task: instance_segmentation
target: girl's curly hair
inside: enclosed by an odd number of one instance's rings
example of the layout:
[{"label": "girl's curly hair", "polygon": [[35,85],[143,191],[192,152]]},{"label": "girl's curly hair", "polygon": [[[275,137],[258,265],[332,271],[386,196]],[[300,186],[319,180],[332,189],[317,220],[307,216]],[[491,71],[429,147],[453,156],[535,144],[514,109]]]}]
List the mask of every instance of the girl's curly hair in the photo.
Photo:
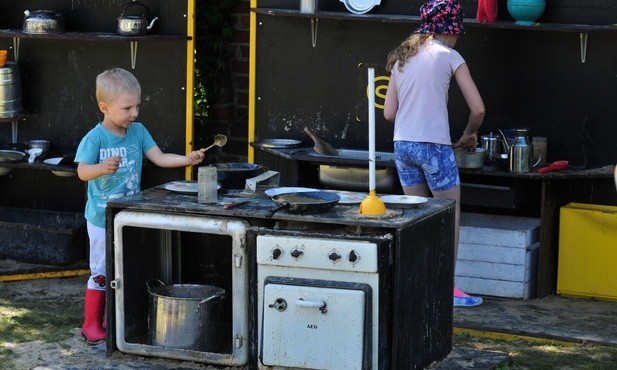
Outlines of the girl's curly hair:
[{"label": "girl's curly hair", "polygon": [[405,63],[408,58],[414,56],[418,53],[419,47],[426,43],[426,41],[433,38],[433,34],[427,34],[413,33],[406,39],[397,48],[390,52],[387,59],[386,68],[387,71],[391,71],[397,61],[398,61],[398,70],[401,71]]}]

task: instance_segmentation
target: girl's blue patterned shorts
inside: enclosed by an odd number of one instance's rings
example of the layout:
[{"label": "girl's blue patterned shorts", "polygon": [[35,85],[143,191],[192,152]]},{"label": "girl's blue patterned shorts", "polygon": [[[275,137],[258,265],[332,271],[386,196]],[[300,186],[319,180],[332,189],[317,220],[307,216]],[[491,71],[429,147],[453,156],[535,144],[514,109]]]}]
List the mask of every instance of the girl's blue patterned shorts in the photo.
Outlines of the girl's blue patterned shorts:
[{"label": "girl's blue patterned shorts", "polygon": [[394,147],[395,161],[400,181],[402,186],[413,186],[426,183],[431,191],[443,191],[451,189],[460,184],[460,180],[458,168],[452,147],[451,145],[403,141],[394,141]]}]

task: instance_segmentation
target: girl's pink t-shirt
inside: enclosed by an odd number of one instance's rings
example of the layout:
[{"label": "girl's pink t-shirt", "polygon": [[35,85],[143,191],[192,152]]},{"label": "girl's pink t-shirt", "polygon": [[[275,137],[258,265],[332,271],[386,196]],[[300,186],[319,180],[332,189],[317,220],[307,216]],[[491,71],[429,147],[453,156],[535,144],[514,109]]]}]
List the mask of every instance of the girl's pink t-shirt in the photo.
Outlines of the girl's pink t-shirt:
[{"label": "girl's pink t-shirt", "polygon": [[458,52],[436,40],[432,40],[420,46],[418,53],[407,60],[401,73],[398,68],[398,61],[390,73],[397,87],[398,108],[395,119],[394,134],[394,141],[428,142],[433,143],[451,145],[449,121],[447,105],[450,82],[457,68],[465,62]]}]

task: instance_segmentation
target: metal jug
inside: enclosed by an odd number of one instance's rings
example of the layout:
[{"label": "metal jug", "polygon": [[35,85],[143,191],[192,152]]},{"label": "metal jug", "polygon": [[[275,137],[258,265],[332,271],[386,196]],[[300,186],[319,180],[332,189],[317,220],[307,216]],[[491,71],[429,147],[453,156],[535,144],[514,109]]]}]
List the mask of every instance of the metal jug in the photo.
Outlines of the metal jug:
[{"label": "metal jug", "polygon": [[[533,147],[528,138],[529,129],[514,129],[514,137],[508,144],[506,141],[509,155],[509,166],[510,172],[523,173],[529,172],[541,162],[541,153],[539,148],[533,148]],[[538,160],[534,163],[534,157],[533,153],[534,149],[538,151],[539,156]]]},{"label": "metal jug", "polygon": [[481,147],[486,149],[485,163],[489,164],[493,162],[502,152],[502,147],[501,142],[499,136],[495,135],[491,132],[489,135],[485,135],[481,136]]}]

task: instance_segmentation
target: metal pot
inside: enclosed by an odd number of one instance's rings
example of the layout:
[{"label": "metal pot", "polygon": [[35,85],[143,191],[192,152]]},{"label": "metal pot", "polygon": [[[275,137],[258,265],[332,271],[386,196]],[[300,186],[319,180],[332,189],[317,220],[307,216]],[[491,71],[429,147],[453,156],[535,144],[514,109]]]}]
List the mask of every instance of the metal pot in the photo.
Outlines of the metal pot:
[{"label": "metal pot", "polygon": [[265,170],[263,166],[257,164],[245,163],[218,163],[214,164],[217,170],[217,180],[223,189],[244,189],[247,179],[255,177],[263,173]]},{"label": "metal pot", "polygon": [[43,10],[31,11],[28,10],[24,11],[25,17],[23,23],[23,33],[34,34],[60,33],[64,32],[65,23],[64,18],[60,13],[48,10]]},{"label": "metal pot", "polygon": [[[138,1],[130,1],[124,5],[123,10],[118,20],[118,24],[117,33],[121,35],[130,36],[136,36],[145,35],[147,31],[150,31],[158,17],[154,17],[148,25],[149,9],[145,4]],[[125,15],[128,9],[134,6],[138,6],[142,7],[144,11],[141,15]]]},{"label": "metal pot", "polygon": [[298,214],[308,214],[323,213],[328,211],[334,207],[340,200],[340,196],[335,193],[320,191],[312,191],[308,192],[300,192],[280,194],[272,197],[272,200],[278,205],[266,215],[267,217],[271,217],[277,212],[284,209],[291,213]]},{"label": "metal pot", "polygon": [[202,351],[207,352],[218,352],[220,339],[220,323],[222,319],[222,301],[225,297],[225,289],[209,285],[183,284],[165,285],[160,280],[152,279],[146,283],[149,295],[148,340],[151,345]]},{"label": "metal pot", "polygon": [[470,151],[464,149],[458,148],[454,148],[454,152],[458,167],[464,169],[478,169],[483,167],[486,154],[486,149],[482,148],[475,148]]}]

